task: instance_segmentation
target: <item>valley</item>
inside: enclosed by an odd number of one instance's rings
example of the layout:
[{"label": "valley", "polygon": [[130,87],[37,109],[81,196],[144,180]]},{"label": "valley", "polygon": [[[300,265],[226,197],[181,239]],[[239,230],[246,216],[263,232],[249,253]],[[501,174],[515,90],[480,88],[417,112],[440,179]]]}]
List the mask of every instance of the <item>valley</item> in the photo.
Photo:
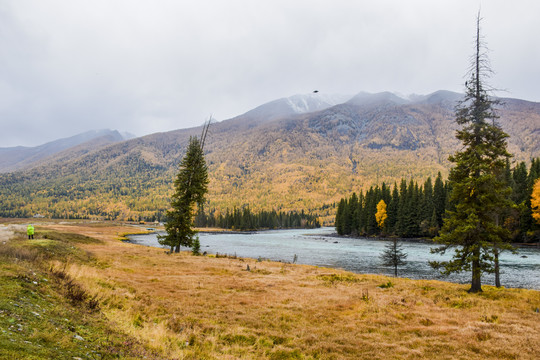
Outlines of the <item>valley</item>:
[{"label": "valley", "polygon": [[[361,93],[340,104],[317,102],[314,110],[308,105],[317,95],[283,99],[265,104],[243,115],[212,124],[205,148],[210,180],[207,208],[219,211],[249,205],[252,210],[303,211],[317,214],[326,225],[333,221],[335,203],[345,196],[384,182],[390,185],[404,178],[422,182],[428,177],[435,178],[439,172],[446,178],[450,164],[447,159],[459,147],[455,137],[454,106],[461,95],[446,91],[406,100],[390,93],[369,94]],[[0,174],[0,207],[2,216],[30,217],[36,214],[59,218],[84,218],[130,220],[160,220],[168,206],[174,177],[190,136],[200,136],[200,127],[155,134],[100,146],[82,153],[69,149],[62,152],[71,156],[53,156],[16,171]],[[501,99],[505,104],[498,109],[501,127],[509,133],[509,151],[514,154],[513,164],[540,156],[540,104],[516,99]]]}]

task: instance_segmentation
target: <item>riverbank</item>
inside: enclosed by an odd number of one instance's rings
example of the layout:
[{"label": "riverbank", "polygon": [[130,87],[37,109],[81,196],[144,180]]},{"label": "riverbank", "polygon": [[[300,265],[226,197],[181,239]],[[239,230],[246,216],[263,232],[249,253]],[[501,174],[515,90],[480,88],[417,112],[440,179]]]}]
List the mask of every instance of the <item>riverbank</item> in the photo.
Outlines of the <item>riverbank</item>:
[{"label": "riverbank", "polygon": [[[389,237],[387,236],[363,236],[343,235],[339,235],[337,232],[332,234],[328,235],[329,236],[337,238],[354,239],[362,239],[385,240],[390,240],[397,239],[401,241],[410,242],[425,243],[437,245],[432,238],[400,238],[396,236]],[[516,242],[510,244],[517,248],[540,248],[540,242],[532,243],[514,243]]]},{"label": "riverbank", "polygon": [[[328,268],[244,259],[194,257],[187,252],[169,255],[162,249],[118,242],[118,234],[130,231],[131,227],[106,223],[71,222],[67,223],[44,222],[36,226],[36,241],[28,241],[22,232],[25,228],[0,226],[2,284],[13,284],[7,289],[3,287],[0,320],[6,331],[0,334],[1,346],[20,343],[19,347],[10,346],[25,357],[25,341],[32,342],[33,358],[50,358],[54,348],[69,348],[69,357],[90,358],[84,352],[94,351],[94,358],[109,347],[123,358],[198,359],[440,359],[540,359],[536,336],[540,331],[540,292],[534,290],[494,288],[486,285],[482,294],[467,294],[468,286],[437,281],[398,279],[377,275],[360,275]],[[67,300],[62,286],[52,287],[54,276],[46,270],[51,266],[63,271],[88,294],[85,305],[93,298],[100,304],[91,310],[86,306],[74,306]],[[14,290],[18,285],[25,299],[16,301]],[[66,312],[59,315],[60,304],[68,306]],[[48,328],[55,336],[44,336]],[[34,251],[38,256],[20,255]],[[28,331],[28,337],[16,335]]]},{"label": "riverbank", "polygon": [[[283,262],[291,262],[346,270],[361,274],[372,274],[393,275],[394,268],[383,265],[379,255],[384,251],[390,240],[386,239],[335,237],[333,228],[320,228],[322,229],[279,230],[240,234],[218,233],[199,233],[201,251],[210,254],[228,254],[238,257],[258,259],[267,259]],[[464,284],[470,282],[470,273],[466,272],[444,276],[429,266],[430,261],[450,259],[451,253],[443,256],[431,253],[431,249],[436,246],[432,243],[409,241],[401,241],[402,249],[408,256],[405,264],[399,267],[399,275],[410,279],[441,280]],[[540,290],[540,252],[536,249],[520,249],[518,255],[508,251],[501,255],[500,260],[503,275],[501,278],[503,286]],[[156,234],[129,236],[130,243],[163,248],[159,243]],[[481,280],[483,284],[494,285],[494,275],[485,273]]]}]

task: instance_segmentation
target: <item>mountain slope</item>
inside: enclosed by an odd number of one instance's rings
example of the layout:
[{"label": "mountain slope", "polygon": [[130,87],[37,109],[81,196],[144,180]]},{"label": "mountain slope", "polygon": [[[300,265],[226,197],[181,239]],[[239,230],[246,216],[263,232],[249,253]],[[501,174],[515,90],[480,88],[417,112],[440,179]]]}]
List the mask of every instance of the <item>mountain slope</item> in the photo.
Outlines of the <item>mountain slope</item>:
[{"label": "mountain slope", "polygon": [[298,95],[279,99],[269,102],[249,111],[241,116],[243,118],[247,118],[250,122],[255,123],[262,121],[269,121],[294,115],[313,112],[329,108],[333,106],[344,102],[351,98],[351,96],[343,95],[328,95],[313,93],[314,94]]},{"label": "mountain slope", "polygon": [[95,130],[79,134],[74,136],[53,141],[34,147],[22,147],[22,146],[6,148],[0,148],[0,172],[8,172],[30,168],[35,165],[43,162],[43,160],[69,149],[71,154],[64,154],[70,157],[73,156],[80,156],[89,151],[117,142],[128,139],[116,130]]},{"label": "mountain slope", "polygon": [[[209,207],[221,209],[249,204],[252,209],[310,210],[319,209],[321,205],[335,202],[345,195],[384,182],[390,184],[404,177],[422,180],[439,172],[446,176],[450,165],[447,159],[460,146],[455,138],[454,107],[459,94],[441,91],[429,95],[406,99],[387,93],[362,94],[346,102],[317,111],[277,117],[273,120],[262,118],[258,112],[249,112],[233,119],[212,125],[205,149],[210,176]],[[190,136],[200,134],[200,127],[155,134],[110,145],[98,151],[60,159],[28,172],[0,175],[0,208],[4,216],[27,216],[37,212],[56,217],[82,216],[100,216],[110,218],[160,218],[168,206],[174,177]],[[514,161],[524,161],[540,156],[540,104],[512,99],[503,99],[506,105],[499,110],[501,126],[510,134],[509,149],[515,156]]]}]

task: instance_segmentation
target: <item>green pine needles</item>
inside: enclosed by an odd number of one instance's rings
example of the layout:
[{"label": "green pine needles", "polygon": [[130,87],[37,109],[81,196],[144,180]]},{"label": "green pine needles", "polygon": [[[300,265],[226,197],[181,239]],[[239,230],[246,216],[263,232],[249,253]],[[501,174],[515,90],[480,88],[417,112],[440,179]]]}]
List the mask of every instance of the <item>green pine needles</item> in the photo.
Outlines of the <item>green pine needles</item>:
[{"label": "green pine needles", "polygon": [[472,271],[472,276],[470,292],[481,292],[481,277],[483,272],[494,272],[498,266],[497,261],[499,252],[512,246],[505,241],[509,238],[509,233],[502,225],[502,216],[512,205],[510,198],[511,190],[505,176],[506,164],[511,155],[507,150],[506,140],[508,136],[498,125],[494,107],[498,102],[490,99],[483,81],[491,72],[487,58],[484,52],[480,36],[480,19],[478,15],[475,48],[475,54],[471,68],[469,80],[465,83],[466,91],[465,97],[456,108],[456,121],[461,127],[455,137],[461,141],[463,148],[448,159],[456,165],[450,170],[449,179],[452,190],[450,199],[455,205],[455,209],[447,212],[440,234],[434,240],[444,246],[431,251],[435,253],[444,253],[450,248],[456,248],[452,260],[431,263],[433,267],[438,268],[444,274],[463,271]]},{"label": "green pine needles", "polygon": [[380,258],[384,266],[390,266],[394,268],[394,276],[397,277],[398,275],[398,266],[405,265],[406,263],[405,259],[407,258],[408,254],[404,252],[402,246],[395,237],[392,242],[388,243],[383,252],[381,253]]},{"label": "green pine needles", "polygon": [[158,237],[159,244],[171,247],[171,252],[179,252],[181,246],[192,247],[197,232],[194,228],[194,217],[198,206],[202,206],[205,200],[205,196],[208,190],[208,171],[203,151],[204,143],[210,122],[207,122],[203,128],[203,134],[200,141],[197,137],[191,137],[186,154],[180,164],[180,168],[174,183],[175,191],[172,197],[171,204],[171,210],[167,211],[167,221],[165,225],[166,235]]}]

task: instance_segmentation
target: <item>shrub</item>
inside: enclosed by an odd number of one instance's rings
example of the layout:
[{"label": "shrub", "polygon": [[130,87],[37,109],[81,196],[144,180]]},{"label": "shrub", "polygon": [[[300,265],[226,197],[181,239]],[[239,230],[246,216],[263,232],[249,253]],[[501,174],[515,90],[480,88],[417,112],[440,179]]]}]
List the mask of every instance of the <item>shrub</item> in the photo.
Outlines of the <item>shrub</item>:
[{"label": "shrub", "polygon": [[356,276],[348,274],[342,275],[344,274],[322,274],[317,276],[317,278],[321,280],[331,284],[342,283],[355,283],[360,281]]},{"label": "shrub", "polygon": [[200,250],[201,250],[200,246],[200,242],[198,236],[193,240],[192,250],[192,254],[195,256],[199,256],[200,254]]},{"label": "shrub", "polygon": [[142,328],[143,326],[144,321],[140,313],[137,313],[134,318],[132,322],[133,326],[137,328]]}]

